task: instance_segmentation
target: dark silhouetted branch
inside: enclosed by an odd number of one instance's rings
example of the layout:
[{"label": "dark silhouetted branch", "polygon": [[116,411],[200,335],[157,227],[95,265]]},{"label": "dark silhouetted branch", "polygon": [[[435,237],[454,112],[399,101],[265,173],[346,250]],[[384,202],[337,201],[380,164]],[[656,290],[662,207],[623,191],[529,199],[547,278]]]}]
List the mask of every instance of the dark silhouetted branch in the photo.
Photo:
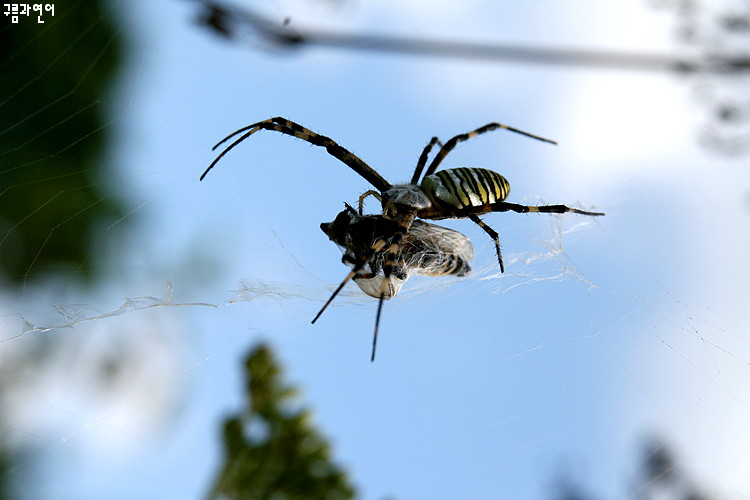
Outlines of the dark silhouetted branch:
[{"label": "dark silhouetted branch", "polygon": [[745,73],[750,71],[750,54],[731,55],[715,54],[692,58],[655,54],[545,47],[528,47],[505,44],[494,44],[380,35],[369,35],[298,29],[290,27],[287,19],[283,22],[277,22],[250,10],[211,0],[192,0],[199,2],[204,10],[200,20],[224,37],[235,38],[244,30],[277,47],[285,48],[320,47],[424,56],[505,61],[518,63],[649,71],[665,71],[679,73],[717,73],[722,74]]}]

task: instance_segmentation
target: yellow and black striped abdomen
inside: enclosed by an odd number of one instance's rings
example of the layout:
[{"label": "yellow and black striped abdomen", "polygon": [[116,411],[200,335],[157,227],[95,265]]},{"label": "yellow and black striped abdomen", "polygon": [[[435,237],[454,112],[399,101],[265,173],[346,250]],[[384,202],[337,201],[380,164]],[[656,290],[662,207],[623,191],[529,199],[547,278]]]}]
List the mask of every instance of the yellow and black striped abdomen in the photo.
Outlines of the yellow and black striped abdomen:
[{"label": "yellow and black striped abdomen", "polygon": [[437,204],[460,208],[482,206],[502,201],[508,196],[510,189],[508,181],[500,174],[486,169],[466,167],[462,168],[446,169],[424,177],[421,186],[428,196]]}]

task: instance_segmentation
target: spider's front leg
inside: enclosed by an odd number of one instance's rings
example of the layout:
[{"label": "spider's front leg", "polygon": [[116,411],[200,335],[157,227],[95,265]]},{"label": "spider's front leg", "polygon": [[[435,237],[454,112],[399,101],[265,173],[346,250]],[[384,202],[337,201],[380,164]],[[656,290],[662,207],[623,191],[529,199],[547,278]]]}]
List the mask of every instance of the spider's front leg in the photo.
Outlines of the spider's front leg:
[{"label": "spider's front leg", "polygon": [[348,274],[335,290],[320,310],[313,319],[311,323],[314,324],[343,288],[372,258],[375,254],[381,251],[386,245],[386,241],[382,239],[378,239],[372,246],[369,252],[362,255],[356,262]]},{"label": "spider's front leg", "polygon": [[392,186],[380,174],[358,157],[332,139],[312,131],[299,124],[282,117],[274,117],[241,128],[226,137],[214,146],[214,150],[234,137],[239,136],[217,156],[201,176],[199,180],[203,180],[207,174],[218,162],[224,156],[235,147],[253,134],[262,129],[278,132],[301,139],[313,145],[325,148],[327,152],[348,166],[367,181],[376,189],[382,192]]},{"label": "spider's front leg", "polygon": [[382,197],[380,193],[374,190],[369,190],[359,196],[358,203],[358,215],[363,216],[363,207],[364,201],[367,197],[372,196],[376,198],[377,200],[382,202]]},{"label": "spider's front leg", "polygon": [[[409,227],[401,226],[400,230],[391,236],[386,256],[382,267],[384,276],[381,286],[380,295],[378,303],[373,339],[371,358],[371,362],[374,362],[381,314],[384,301],[387,294],[391,276],[394,268],[394,263],[399,252],[400,246]],[[414,220],[412,216],[409,225]]]}]

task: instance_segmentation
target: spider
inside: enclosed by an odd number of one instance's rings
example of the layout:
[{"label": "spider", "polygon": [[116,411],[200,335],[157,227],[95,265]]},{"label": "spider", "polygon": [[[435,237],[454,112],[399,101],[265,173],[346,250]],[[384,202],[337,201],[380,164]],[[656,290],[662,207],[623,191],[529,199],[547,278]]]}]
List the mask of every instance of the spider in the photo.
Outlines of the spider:
[{"label": "spider", "polygon": [[[232,149],[253,134],[262,129],[275,131],[301,139],[311,144],[325,148],[327,152],[348,166],[375,187],[359,197],[360,215],[364,199],[372,195],[381,201],[383,211],[382,218],[395,222],[386,238],[376,240],[370,250],[360,256],[366,260],[351,271],[356,274],[375,254],[386,253],[382,264],[383,278],[380,282],[379,302],[375,328],[376,337],[383,302],[390,286],[390,279],[401,243],[412,227],[415,219],[439,220],[449,218],[467,218],[482,228],[493,239],[501,273],[504,269],[498,233],[480,219],[479,215],[492,212],[543,213],[574,213],[590,216],[603,216],[603,213],[585,211],[561,205],[530,206],[505,202],[510,189],[508,181],[498,173],[487,169],[466,167],[437,170],[444,159],[458,143],[494,130],[505,130],[541,141],[556,144],[554,141],[505,125],[493,122],[466,133],[457,135],[444,143],[434,136],[422,151],[409,184],[392,185],[361,159],[328,137],[316,133],[283,117],[275,117],[246,126],[230,134],[214,146],[214,150],[231,139],[234,139],[213,161],[199,178],[203,180],[209,171]],[[348,277],[337,289],[315,319],[321,314],[348,280]],[[427,161],[432,150],[438,144],[440,148],[428,166]]]},{"label": "spider", "polygon": [[[335,243],[345,251],[341,261],[353,267],[340,286],[340,290],[351,278],[368,295],[379,299],[384,289],[383,299],[387,300],[396,296],[410,276],[463,276],[471,271],[470,262],[473,256],[473,248],[469,238],[457,231],[419,220],[414,220],[411,227],[404,237],[393,258],[390,276],[386,278],[383,268],[386,256],[385,252],[373,252],[373,248],[380,248],[401,227],[398,223],[381,215],[363,215],[345,202],[345,209],[338,214],[334,221],[320,224],[321,230]],[[313,324],[337,294],[337,290],[313,320]],[[377,338],[377,330],[373,339],[371,361],[374,361]]]}]

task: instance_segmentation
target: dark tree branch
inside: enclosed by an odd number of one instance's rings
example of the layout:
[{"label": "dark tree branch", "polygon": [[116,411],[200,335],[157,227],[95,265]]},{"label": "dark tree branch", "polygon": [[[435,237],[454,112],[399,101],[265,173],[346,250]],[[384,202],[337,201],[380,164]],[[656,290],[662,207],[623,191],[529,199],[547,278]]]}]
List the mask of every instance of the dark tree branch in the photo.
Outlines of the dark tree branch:
[{"label": "dark tree branch", "polygon": [[225,37],[235,38],[244,30],[278,47],[286,48],[319,47],[438,57],[491,60],[531,64],[651,71],[664,71],[676,73],[692,73],[745,74],[750,70],[750,54],[708,54],[702,57],[689,58],[664,54],[658,54],[545,47],[528,47],[514,45],[441,40],[435,39],[333,32],[290,28],[286,22],[277,22],[250,10],[212,0],[191,0],[200,3],[204,10],[200,20]]}]

